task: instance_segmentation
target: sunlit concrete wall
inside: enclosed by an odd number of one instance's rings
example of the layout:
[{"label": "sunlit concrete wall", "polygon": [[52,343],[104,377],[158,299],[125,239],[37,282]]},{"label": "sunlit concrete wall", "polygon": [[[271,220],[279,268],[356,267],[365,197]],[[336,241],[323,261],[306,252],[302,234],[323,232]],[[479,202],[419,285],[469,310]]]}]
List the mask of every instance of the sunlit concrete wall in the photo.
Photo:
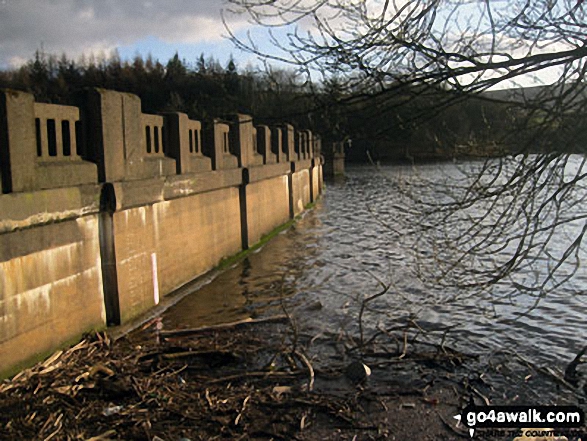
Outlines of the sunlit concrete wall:
[{"label": "sunlit concrete wall", "polygon": [[319,166],[314,165],[311,169],[311,201],[316,202],[320,195],[322,186],[321,169]]},{"label": "sunlit concrete wall", "polygon": [[277,227],[285,223],[290,219],[289,192],[288,175],[282,175],[250,184],[246,186],[247,231],[249,243],[253,244],[259,241],[263,235],[268,233]]},{"label": "sunlit concrete wall", "polygon": [[121,321],[125,322],[152,307],[165,295],[216,266],[223,257],[233,255],[241,250],[240,209],[238,188],[231,187],[182,198],[124,210],[114,213],[114,241],[116,249],[116,264]]},{"label": "sunlit concrete wall", "polygon": [[293,214],[297,215],[304,211],[304,209],[311,201],[311,192],[310,169],[305,167],[292,173],[292,198]]},{"label": "sunlit concrete wall", "polygon": [[77,337],[89,329],[103,326],[105,319],[99,238],[99,205],[100,187],[97,183],[97,166],[86,162],[78,154],[74,134],[79,112],[77,108],[36,104],[31,95],[18,92],[0,93],[0,165],[2,181],[2,193],[0,197],[0,374],[21,365],[35,356]]},{"label": "sunlit concrete wall", "polygon": [[257,243],[261,238],[299,213],[321,193],[322,159],[311,131],[296,132],[288,123],[278,127],[254,126],[251,116],[237,114],[224,120],[195,121],[180,113],[143,114],[138,96],[98,89],[89,92],[82,108],[35,103],[32,95],[13,91],[0,92],[0,356],[0,376],[80,336],[83,332],[131,321],[189,281],[215,267],[221,260]]},{"label": "sunlit concrete wall", "polygon": [[102,326],[105,320],[98,238],[98,219],[94,216],[86,216],[77,219],[4,234],[0,251],[0,289],[2,293],[0,306],[0,372],[27,361],[33,354],[40,353],[78,336],[86,330]]}]

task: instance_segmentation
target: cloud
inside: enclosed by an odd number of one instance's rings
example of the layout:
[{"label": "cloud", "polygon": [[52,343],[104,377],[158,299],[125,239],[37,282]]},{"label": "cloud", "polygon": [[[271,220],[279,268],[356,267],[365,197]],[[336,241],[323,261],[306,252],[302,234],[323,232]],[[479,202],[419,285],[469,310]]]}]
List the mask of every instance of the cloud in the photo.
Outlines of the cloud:
[{"label": "cloud", "polygon": [[[167,43],[195,43],[220,41],[224,32],[220,11],[223,3],[217,0],[0,0],[0,66],[8,66],[31,57],[38,48],[50,53],[59,54],[64,52],[73,57],[94,51],[106,51],[152,37]],[[246,23],[243,18],[231,16],[231,28],[236,29],[242,28]]]}]

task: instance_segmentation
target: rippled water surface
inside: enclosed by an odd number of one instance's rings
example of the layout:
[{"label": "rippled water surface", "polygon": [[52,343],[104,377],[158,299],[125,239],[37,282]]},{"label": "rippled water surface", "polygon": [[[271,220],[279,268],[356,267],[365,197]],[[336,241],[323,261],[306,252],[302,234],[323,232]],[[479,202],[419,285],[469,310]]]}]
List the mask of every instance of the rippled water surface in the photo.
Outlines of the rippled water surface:
[{"label": "rippled water surface", "polygon": [[[357,318],[361,299],[376,293],[381,289],[378,281],[392,284],[389,292],[370,305],[370,310],[364,315],[367,330],[404,323],[412,316],[424,330],[439,330],[452,327],[446,338],[452,345],[464,350],[491,352],[503,349],[514,350],[538,362],[546,362],[562,368],[587,342],[586,298],[587,272],[581,267],[569,285],[549,294],[527,315],[519,317],[520,311],[526,311],[534,300],[520,295],[505,297],[499,291],[507,288],[498,286],[482,296],[449,289],[436,289],[419,282],[413,252],[413,238],[402,237],[399,209],[405,209],[391,184],[402,180],[409,182],[414,172],[411,167],[389,166],[376,170],[370,167],[350,167],[344,181],[328,184],[323,199],[293,227],[278,236],[260,250],[221,274],[212,282],[180,302],[162,316],[166,328],[193,327],[279,311],[283,302],[310,335],[335,335],[342,332],[357,334]],[[420,166],[417,173],[431,177],[445,175],[451,164]]]}]

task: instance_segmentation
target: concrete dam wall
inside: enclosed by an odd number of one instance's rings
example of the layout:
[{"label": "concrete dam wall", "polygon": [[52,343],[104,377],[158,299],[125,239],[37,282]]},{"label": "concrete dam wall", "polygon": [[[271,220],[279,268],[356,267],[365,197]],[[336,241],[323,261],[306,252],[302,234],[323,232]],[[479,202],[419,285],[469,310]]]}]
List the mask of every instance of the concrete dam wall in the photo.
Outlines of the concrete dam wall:
[{"label": "concrete dam wall", "polygon": [[255,244],[265,235],[302,212],[309,203],[316,200],[322,189],[321,140],[307,130],[295,130],[289,123],[273,127],[254,125],[251,117],[239,114],[201,124],[182,113],[143,114],[139,97],[129,94],[98,89],[90,91],[80,107],[36,103],[31,94],[7,90],[0,92],[0,372],[5,375],[60,346],[79,338],[86,331],[125,323],[158,304],[163,297],[219,264],[220,260]]}]

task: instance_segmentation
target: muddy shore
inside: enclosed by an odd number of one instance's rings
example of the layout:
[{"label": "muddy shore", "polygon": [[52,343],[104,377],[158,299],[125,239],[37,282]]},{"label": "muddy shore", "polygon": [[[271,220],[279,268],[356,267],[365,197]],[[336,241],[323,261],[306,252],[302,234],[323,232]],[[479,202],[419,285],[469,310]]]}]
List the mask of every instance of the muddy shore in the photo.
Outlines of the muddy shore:
[{"label": "muddy shore", "polygon": [[[470,439],[468,433],[453,418],[472,396],[480,404],[486,400],[499,404],[512,398],[493,388],[482,375],[475,377],[466,366],[476,362],[472,354],[462,354],[445,347],[413,343],[397,352],[382,346],[350,350],[341,339],[311,336],[293,330],[286,317],[275,317],[271,320],[192,330],[161,330],[156,319],[115,341],[103,333],[90,335],[78,344],[0,384],[0,440],[123,440],[174,441],[223,439],[326,440],[445,440]],[[561,400],[572,403],[578,396],[570,391],[563,393],[560,385],[534,367],[518,365],[518,372],[507,373],[523,379],[516,396],[522,401],[536,379],[544,387],[559,388]],[[362,361],[370,367],[371,375],[365,378],[349,371],[349,366]],[[501,440],[510,438],[485,436],[479,431],[476,437]]]}]

